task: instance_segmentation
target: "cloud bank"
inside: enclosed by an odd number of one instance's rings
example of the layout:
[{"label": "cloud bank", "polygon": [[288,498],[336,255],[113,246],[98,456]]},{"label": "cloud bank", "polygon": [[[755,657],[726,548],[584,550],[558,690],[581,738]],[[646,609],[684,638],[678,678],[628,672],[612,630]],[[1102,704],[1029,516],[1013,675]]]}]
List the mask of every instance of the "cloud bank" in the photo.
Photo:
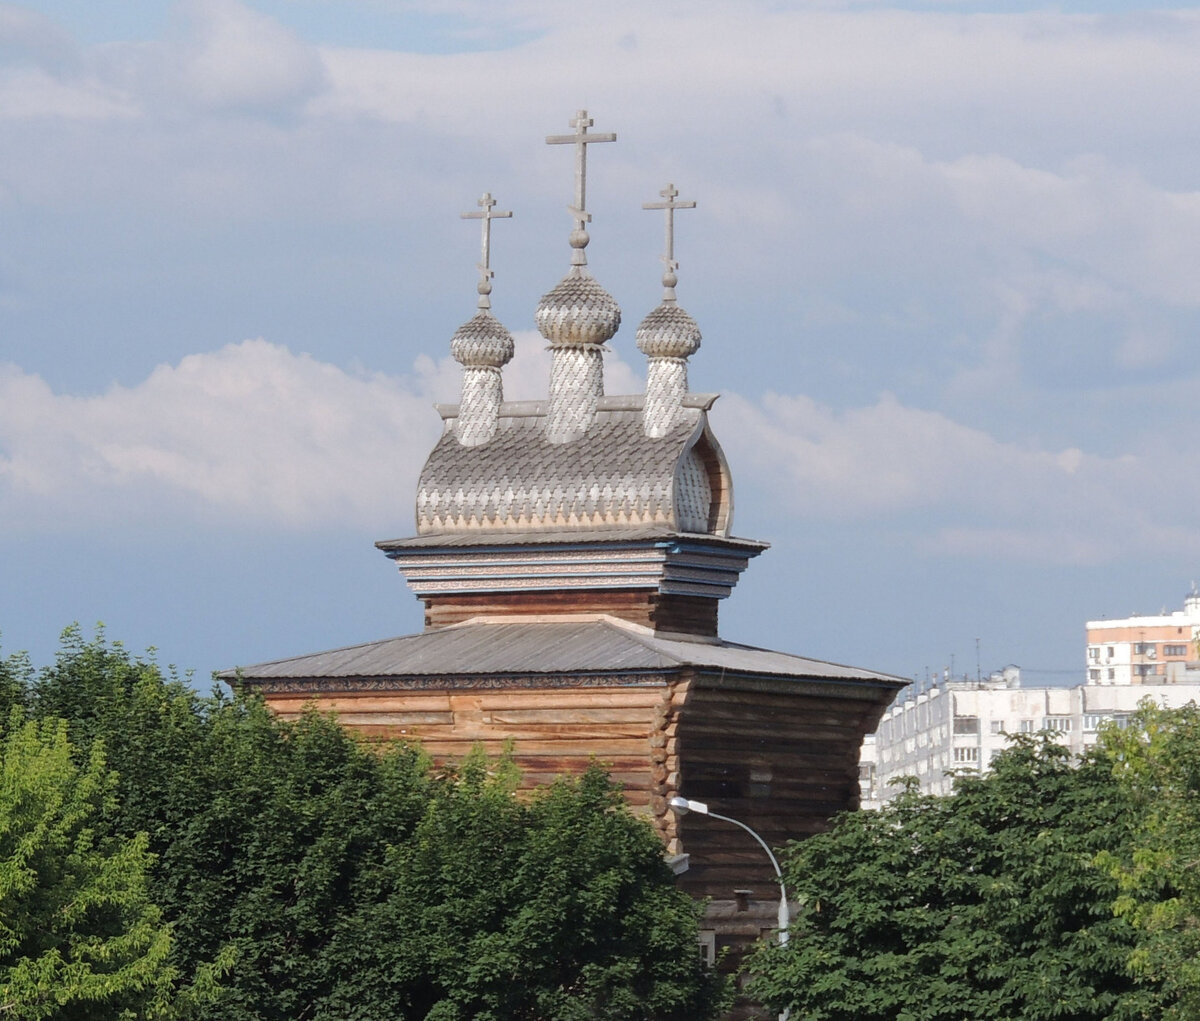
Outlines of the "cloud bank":
[{"label": "cloud bank", "polygon": [[[459,369],[451,360],[420,359],[407,377],[344,369],[259,338],[156,368],[143,382],[84,398],[54,392],[43,380],[9,365],[0,370],[0,512],[5,528],[97,528],[123,518],[186,527],[195,518],[299,531],[339,524],[407,531],[417,473],[441,426],[430,402],[456,397]],[[1156,515],[1143,498],[1137,480],[1165,471],[1193,478],[1176,498],[1200,499],[1200,456],[1097,456],[1074,448],[1056,451],[1019,447],[930,411],[905,406],[890,394],[869,405],[835,412],[804,395],[768,393],[760,402],[731,393],[718,406],[715,426],[731,458],[739,490],[796,522],[852,520],[905,527],[927,550],[1035,559],[1095,562],[1182,538],[1164,506]],[[506,378],[508,397],[526,400],[543,395],[549,365],[539,337],[525,332]],[[642,385],[630,367],[616,358],[608,364],[608,391],[629,393]]]}]

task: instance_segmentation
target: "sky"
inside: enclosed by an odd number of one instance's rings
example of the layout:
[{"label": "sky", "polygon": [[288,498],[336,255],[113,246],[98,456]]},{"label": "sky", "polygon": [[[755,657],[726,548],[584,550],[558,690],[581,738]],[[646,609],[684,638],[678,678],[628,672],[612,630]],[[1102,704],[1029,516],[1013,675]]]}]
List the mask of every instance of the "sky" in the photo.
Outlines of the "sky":
[{"label": "sky", "polygon": [[432,403],[457,401],[460,377],[448,340],[474,310],[479,223],[459,219],[488,190],[515,216],[493,225],[494,311],[518,339],[505,396],[527,400],[545,395],[549,363],[532,321],[537,301],[569,268],[571,149],[543,144],[582,108],[619,140],[589,153],[590,268],[621,305],[625,321],[606,358],[607,392],[638,392],[645,370],[632,335],[661,295],[662,214],[641,210],[670,181],[698,207],[677,214],[678,296],[705,336],[689,372],[693,390],[722,392],[711,419],[734,472],[736,534],[772,542],[720,610],[724,638],[912,677],[1021,665],[1027,684],[1083,681],[1085,620],[1178,608],[1200,569],[1200,364],[1200,7],[1184,4],[698,0],[559,2],[353,0],[47,0],[0,6],[0,651],[51,661],[62,629],[76,620],[207,683],[210,671],[421,630],[421,609],[374,541],[413,534],[416,476],[441,427]]}]

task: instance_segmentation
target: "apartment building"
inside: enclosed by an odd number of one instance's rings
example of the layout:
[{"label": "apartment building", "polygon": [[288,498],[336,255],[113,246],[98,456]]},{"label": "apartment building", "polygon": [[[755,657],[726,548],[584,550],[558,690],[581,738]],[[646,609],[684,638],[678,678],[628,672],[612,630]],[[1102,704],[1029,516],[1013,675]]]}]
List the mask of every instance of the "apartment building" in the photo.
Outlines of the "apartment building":
[{"label": "apartment building", "polygon": [[1200,595],[1194,587],[1184,601],[1183,609],[1149,616],[1137,615],[1115,620],[1101,619],[1087,622],[1086,678],[1090,685],[1146,685],[1200,683]]},{"label": "apartment building", "polygon": [[916,777],[920,791],[939,795],[952,792],[952,771],[984,771],[1013,735],[1050,731],[1069,749],[1078,754],[1096,741],[1101,725],[1109,720],[1120,726],[1147,697],[1166,708],[1177,708],[1200,698],[1200,687],[1171,684],[1101,685],[1087,684],[1069,688],[1023,688],[992,680],[943,682],[922,691],[907,689],[885,713],[876,732],[864,741],[860,762],[861,807],[877,808],[891,800],[901,789],[895,782],[904,777]]}]

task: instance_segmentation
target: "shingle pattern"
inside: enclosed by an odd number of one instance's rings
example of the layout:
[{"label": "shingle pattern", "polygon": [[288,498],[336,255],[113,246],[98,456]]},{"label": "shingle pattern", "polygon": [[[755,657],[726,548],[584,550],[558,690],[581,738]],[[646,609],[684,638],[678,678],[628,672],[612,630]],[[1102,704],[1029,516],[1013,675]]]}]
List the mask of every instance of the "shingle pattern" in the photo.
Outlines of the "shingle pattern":
[{"label": "shingle pattern", "polygon": [[[655,525],[695,532],[700,515],[691,512],[685,525],[676,509],[695,473],[681,469],[692,447],[706,429],[706,416],[698,409],[688,407],[664,437],[651,439],[644,434],[640,409],[600,407],[588,432],[569,443],[551,443],[546,433],[542,414],[501,414],[496,436],[482,446],[463,446],[449,427],[432,450],[420,477],[417,499],[417,529],[420,534],[489,530],[528,531],[586,529]],[[686,501],[690,510],[696,499]]]},{"label": "shingle pattern", "polygon": [[535,322],[541,334],[553,345],[599,345],[607,341],[616,333],[621,321],[621,311],[615,300],[584,267],[576,266],[549,292],[540,299],[535,314]]},{"label": "shingle pattern", "polygon": [[701,345],[701,333],[695,320],[684,310],[673,302],[663,302],[643,319],[636,332],[636,342],[639,349],[649,357],[685,358],[695,353]]},{"label": "shingle pattern", "polygon": [[481,309],[455,332],[450,344],[452,356],[463,366],[500,368],[513,358],[515,347],[513,337],[488,309]]}]

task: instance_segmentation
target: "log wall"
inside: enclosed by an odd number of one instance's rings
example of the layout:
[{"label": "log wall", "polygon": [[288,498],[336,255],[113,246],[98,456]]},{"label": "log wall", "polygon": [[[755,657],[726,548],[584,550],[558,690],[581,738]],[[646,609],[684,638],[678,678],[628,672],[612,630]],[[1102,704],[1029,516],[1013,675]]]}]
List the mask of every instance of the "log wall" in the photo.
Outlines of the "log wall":
[{"label": "log wall", "polygon": [[437,763],[460,761],[478,744],[491,757],[502,755],[511,741],[514,761],[522,772],[522,789],[531,789],[551,783],[557,776],[583,772],[592,761],[599,761],[624,788],[630,805],[644,814],[650,814],[652,795],[660,812],[666,810],[662,795],[669,778],[674,738],[668,731],[674,687],[664,678],[650,678],[644,685],[576,688],[544,688],[345,692],[320,695],[264,693],[267,704],[281,717],[292,720],[309,707],[336,712],[341,722],[369,741],[417,741]]},{"label": "log wall", "polygon": [[[694,682],[678,731],[680,791],[688,798],[709,803],[714,810],[741,821],[756,831],[774,849],[825,829],[832,814],[859,807],[858,756],[863,735],[873,729],[890,691],[863,698],[864,692],[808,694],[802,681],[783,681],[772,685],[716,686],[702,678]],[[695,897],[733,900],[736,890],[749,890],[752,900],[778,900],[778,886],[774,871],[762,848],[738,826],[692,813],[679,822],[678,837],[690,860],[689,870],[680,877],[681,886]]]},{"label": "log wall", "polygon": [[650,589],[594,589],[575,591],[570,590],[486,593],[464,593],[424,598],[426,631],[457,624],[476,617],[521,616],[592,613],[609,614],[658,631],[717,636],[719,600],[707,597],[660,593]]}]

